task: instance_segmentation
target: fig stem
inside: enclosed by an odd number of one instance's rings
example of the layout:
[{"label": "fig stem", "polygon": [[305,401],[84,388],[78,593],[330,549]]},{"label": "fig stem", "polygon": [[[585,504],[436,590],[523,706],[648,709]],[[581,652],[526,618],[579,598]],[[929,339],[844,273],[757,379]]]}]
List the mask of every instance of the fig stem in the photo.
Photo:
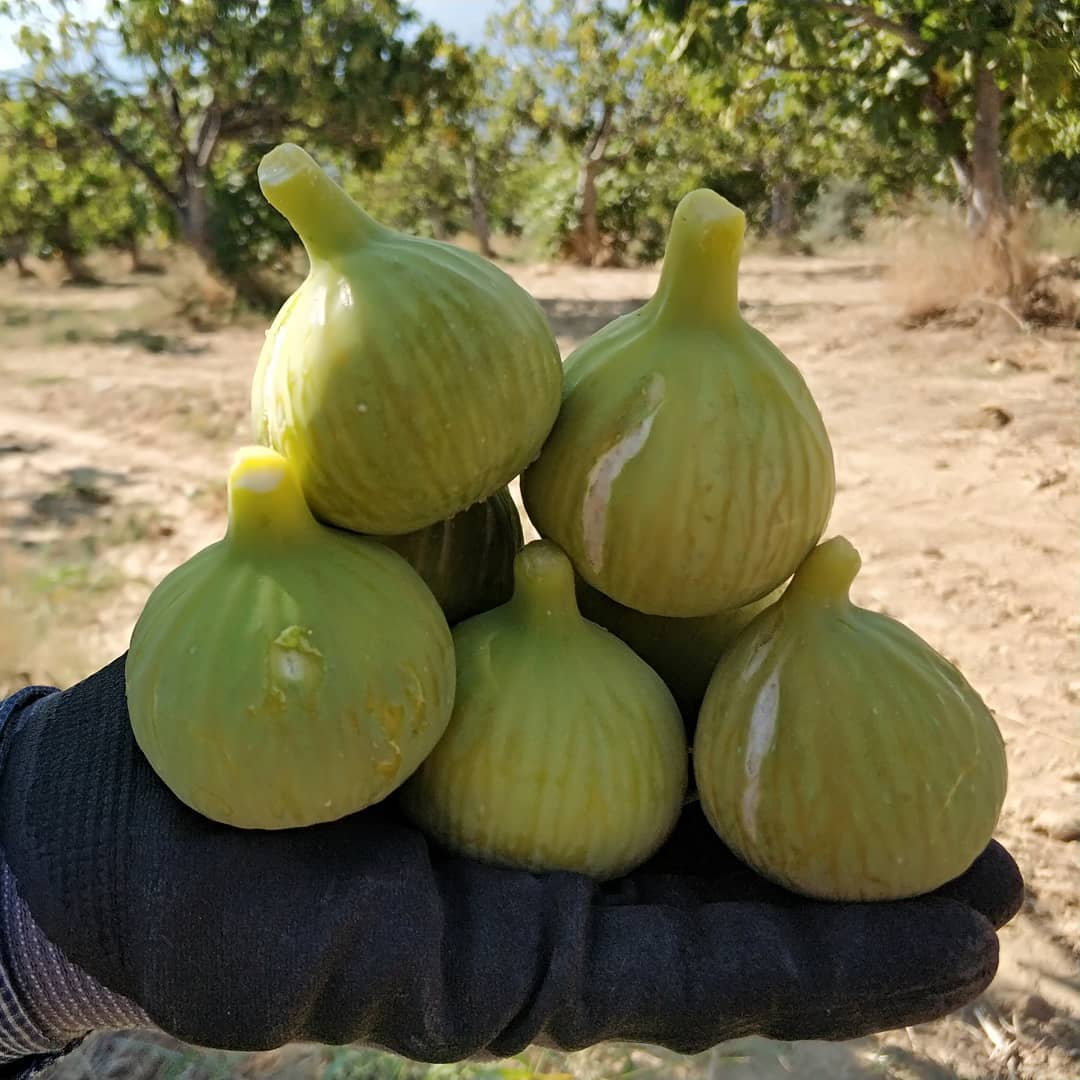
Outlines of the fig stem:
[{"label": "fig stem", "polygon": [[311,258],[329,258],[355,249],[381,230],[381,226],[358,206],[300,146],[285,142],[263,156],[258,168],[258,177],[261,189],[268,202],[288,220],[301,239]]},{"label": "fig stem", "polygon": [[678,204],[673,217],[659,282],[654,302],[661,316],[683,322],[703,322],[722,326],[739,318],[738,293],[738,275],[746,218],[741,210],[710,189],[699,189],[689,193]]},{"label": "fig stem", "polygon": [[844,536],[837,536],[818,545],[805,559],[796,571],[791,583],[785,593],[783,599],[807,600],[817,604],[848,603],[850,588],[861,568],[861,558],[855,547]]},{"label": "fig stem", "polygon": [[279,543],[300,540],[314,534],[320,528],[307,504],[294,471],[286,459],[271,449],[260,447],[247,447],[237,451],[228,478],[228,524],[226,536],[228,542],[246,549],[275,546]]},{"label": "fig stem", "polygon": [[568,557],[552,542],[540,539],[528,544],[518,552],[514,562],[514,591],[512,603],[529,620],[543,620],[558,616],[580,615],[577,604],[573,567]]}]

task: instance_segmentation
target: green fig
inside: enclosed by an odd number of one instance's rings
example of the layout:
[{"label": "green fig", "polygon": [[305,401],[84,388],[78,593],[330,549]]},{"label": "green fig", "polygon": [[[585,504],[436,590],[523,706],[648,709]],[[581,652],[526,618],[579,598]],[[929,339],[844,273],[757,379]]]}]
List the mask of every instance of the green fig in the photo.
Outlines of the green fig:
[{"label": "green fig", "polygon": [[359,533],[393,535],[414,531],[456,515],[506,485],[536,456],[558,413],[562,374],[559,350],[542,309],[530,295],[490,261],[448,243],[408,236],[375,222],[297,146],[285,143],[264,156],[258,178],[267,200],[287,218],[305,244],[311,266],[305,281],[282,307],[267,334],[252,385],[252,412],[256,442],[275,448],[293,463],[310,507],[321,521]]},{"label": "green fig", "polygon": [[992,714],[960,672],[906,626],[888,616],[855,606],[847,593],[862,563],[850,542],[839,536],[817,547],[800,567],[782,597],[744,630],[720,661],[706,692],[694,744],[694,771],[703,810],[721,840],[759,873],[798,893],[817,898],[850,901],[899,899],[927,893],[965,872],[991,839],[1006,794],[1007,768],[1003,741]]},{"label": "green fig", "polygon": [[579,579],[577,597],[582,614],[618,637],[657,672],[671,691],[681,711],[689,739],[693,738],[699,711],[708,685],[719,659],[745,626],[759,613],[777,600],[783,591],[783,586],[744,607],[711,615],[684,618],[649,615],[620,605]]},{"label": "green fig", "polygon": [[508,488],[502,488],[496,494],[448,520],[399,536],[373,537],[402,555],[420,575],[438,600],[451,627],[464,620],[507,602],[513,593],[513,560],[523,545],[524,538],[518,509]]},{"label": "green fig", "polygon": [[261,829],[291,828],[335,820],[384,799],[414,771],[446,729],[453,703],[455,671],[450,630],[436,600],[406,560],[379,543],[319,525],[309,512],[290,464],[271,449],[252,447],[238,452],[229,474],[229,519],[226,535],[168,574],[150,595],[134,627],[126,662],[126,695],[133,735],[152,767],[180,800],[208,818],[237,827]]},{"label": "green fig", "polygon": [[702,189],[686,195],[675,211],[658,289],[643,307],[617,319],[588,339],[566,359],[562,411],[539,457],[523,474],[522,489],[526,511],[541,536],[549,537],[569,554],[578,572],[591,585],[623,605],[648,614],[687,617],[732,610],[763,597],[787,579],[819,539],[831,512],[835,486],[833,455],[821,415],[801,374],[770,340],[743,319],[737,300],[738,266],[745,223],[743,213],[716,193]]},{"label": "green fig", "polygon": [[453,851],[496,864],[538,871],[573,870],[600,879],[615,878],[646,860],[665,841],[680,813],[688,775],[687,747],[677,706],[660,678],[621,641],[581,617],[575,602],[573,570],[566,556],[548,541],[527,544],[515,559],[515,590],[509,603],[459,624],[453,631],[457,664],[457,696],[447,733],[400,794],[405,812],[435,839]]}]

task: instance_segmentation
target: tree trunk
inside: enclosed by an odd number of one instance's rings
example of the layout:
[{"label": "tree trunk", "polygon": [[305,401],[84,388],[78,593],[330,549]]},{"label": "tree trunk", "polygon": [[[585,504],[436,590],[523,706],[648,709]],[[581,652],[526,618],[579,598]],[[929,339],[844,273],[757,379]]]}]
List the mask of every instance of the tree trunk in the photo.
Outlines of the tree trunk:
[{"label": "tree trunk", "polygon": [[481,253],[488,258],[495,258],[495,253],[491,245],[490,232],[490,224],[486,198],[480,183],[478,164],[475,149],[470,146],[466,158],[466,174],[469,193],[474,234]]},{"label": "tree trunk", "polygon": [[20,279],[32,279],[36,277],[35,272],[24,264],[24,251],[16,249],[12,254],[11,258],[15,265]]},{"label": "tree trunk", "polygon": [[1011,235],[1013,218],[1003,183],[1001,143],[1001,116],[1003,96],[992,71],[982,62],[978,60],[974,84],[975,106],[974,128],[969,161],[953,164],[967,207],[967,223],[976,243],[984,248],[993,279],[986,284],[989,289],[1006,297],[1015,306],[1023,306],[1030,281],[1030,268],[1025,259],[1014,251]]},{"label": "tree trunk", "polygon": [[949,160],[964,202],[965,206],[970,206],[973,199],[973,182],[970,165],[968,158],[952,155]]},{"label": "tree trunk", "polygon": [[206,168],[200,166],[194,155],[184,152],[180,178],[180,195],[178,209],[182,239],[194,249],[199,256],[211,266],[215,264],[210,226],[210,210],[207,189]]},{"label": "tree trunk", "polygon": [[600,163],[588,158],[583,164],[579,172],[576,194],[577,225],[571,238],[571,247],[575,261],[586,266],[594,266],[601,252],[602,238],[598,217],[598,202],[596,183]]},{"label": "tree trunk", "polygon": [[440,241],[447,242],[451,240],[451,231],[448,223],[445,208],[433,202],[428,202],[426,212],[434,238]]},{"label": "tree trunk", "polygon": [[1005,231],[1010,223],[1010,214],[1002,177],[1000,120],[1003,95],[990,69],[980,62],[975,74],[975,124],[970,158],[969,181],[967,192],[968,225],[977,236],[992,231]]},{"label": "tree trunk", "polygon": [[60,210],[45,227],[42,238],[52,252],[59,256],[67,273],[66,283],[80,285],[92,285],[100,283],[83,261],[83,255],[72,228],[68,212]]},{"label": "tree trunk", "polygon": [[598,125],[585,146],[579,170],[575,196],[575,204],[577,223],[568,240],[570,252],[575,261],[582,265],[591,266],[597,263],[601,254],[603,239],[599,223],[598,197],[596,185],[599,174],[613,163],[605,159],[606,150],[614,129],[616,106],[611,100],[604,102],[602,115]]},{"label": "tree trunk", "polygon": [[156,264],[145,260],[139,242],[138,234],[133,234],[128,237],[125,245],[131,260],[131,269],[134,274],[150,274],[157,273],[161,270]]},{"label": "tree trunk", "polygon": [[6,259],[13,261],[20,279],[31,279],[36,278],[36,274],[31,268],[27,267],[24,261],[26,257],[29,245],[24,237],[18,236],[12,238],[4,248],[0,250],[0,265]]},{"label": "tree trunk", "polygon": [[927,89],[926,104],[943,130],[946,140],[954,147],[949,160],[967,211],[967,223],[973,234],[978,236],[995,227],[1004,232],[1010,223],[1010,208],[1005,194],[1002,174],[1000,125],[1003,97],[992,72],[981,59],[977,59],[974,83],[974,131],[970,146],[963,146],[962,130],[946,95],[933,77]]},{"label": "tree trunk", "polygon": [[100,283],[98,277],[83,263],[81,255],[70,250],[61,248],[59,253],[68,276],[68,280],[71,284],[82,285],[95,285]]},{"label": "tree trunk", "polygon": [[790,249],[794,244],[797,228],[795,206],[796,184],[790,177],[782,175],[772,189],[770,215],[770,229],[779,240],[783,249]]}]

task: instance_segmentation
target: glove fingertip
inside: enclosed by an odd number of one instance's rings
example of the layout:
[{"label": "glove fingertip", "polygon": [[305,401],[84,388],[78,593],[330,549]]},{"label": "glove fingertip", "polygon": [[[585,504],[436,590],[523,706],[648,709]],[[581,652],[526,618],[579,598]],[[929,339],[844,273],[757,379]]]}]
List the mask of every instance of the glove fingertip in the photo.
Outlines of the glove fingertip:
[{"label": "glove fingertip", "polygon": [[851,927],[856,930],[846,949],[839,950],[828,976],[824,964],[812,1001],[768,1020],[762,1033],[773,1038],[842,1041],[938,1020],[975,1000],[993,982],[999,963],[999,942],[994,928],[983,914],[962,902],[938,896],[890,905],[866,905],[857,920],[852,914]]},{"label": "glove fingertip", "polygon": [[932,895],[957,901],[982,914],[996,930],[1010,922],[1022,907],[1025,895],[1025,882],[1019,867],[1009,852],[997,840],[992,840],[965,873],[937,889]]}]

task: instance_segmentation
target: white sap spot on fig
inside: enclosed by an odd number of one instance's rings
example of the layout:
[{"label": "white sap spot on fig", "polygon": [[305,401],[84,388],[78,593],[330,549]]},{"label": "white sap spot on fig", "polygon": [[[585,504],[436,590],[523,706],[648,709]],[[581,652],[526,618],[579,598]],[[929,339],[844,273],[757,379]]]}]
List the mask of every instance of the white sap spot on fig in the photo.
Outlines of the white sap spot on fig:
[{"label": "white sap spot on fig", "polygon": [[309,662],[303,654],[291,650],[278,652],[277,661],[278,676],[286,680],[296,682],[303,681]]},{"label": "white sap spot on fig", "polygon": [[665,383],[662,375],[654,374],[650,380],[646,394],[645,415],[610,448],[599,457],[589,474],[583,506],[583,535],[585,556],[595,573],[602,567],[608,508],[614,484],[627,464],[641,452],[647,441],[656,416],[662,403]]},{"label": "white sap spot on fig", "polygon": [[305,627],[291,626],[280,633],[273,643],[272,657],[273,673],[276,679],[294,683],[313,682],[316,686],[324,667],[324,660],[320,651],[311,644],[310,640],[311,631]]},{"label": "white sap spot on fig", "polygon": [[779,667],[772,672],[759,693],[754,705],[750,722],[748,743],[745,762],[746,784],[743,794],[741,812],[743,826],[752,839],[757,839],[756,818],[760,796],[760,773],[765,758],[771,749],[775,737],[779,703],[779,681],[780,671]]},{"label": "white sap spot on fig", "polygon": [[281,468],[276,465],[266,467],[249,469],[241,474],[234,482],[235,487],[244,490],[262,494],[268,493],[276,489],[282,481],[284,473]]},{"label": "white sap spot on fig", "polygon": [[362,414],[368,412],[368,405],[362,402],[358,402],[355,407],[357,412]]}]

